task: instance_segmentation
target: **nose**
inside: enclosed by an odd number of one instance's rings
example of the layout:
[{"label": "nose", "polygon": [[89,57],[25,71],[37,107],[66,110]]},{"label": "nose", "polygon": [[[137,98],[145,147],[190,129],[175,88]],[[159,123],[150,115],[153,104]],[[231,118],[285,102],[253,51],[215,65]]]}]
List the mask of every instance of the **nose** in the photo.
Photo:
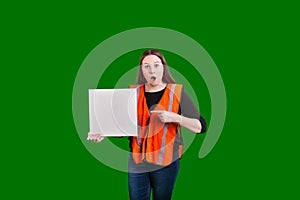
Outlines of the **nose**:
[{"label": "nose", "polygon": [[149,71],[151,74],[155,72],[155,67],[151,65],[150,67],[149,65]]}]

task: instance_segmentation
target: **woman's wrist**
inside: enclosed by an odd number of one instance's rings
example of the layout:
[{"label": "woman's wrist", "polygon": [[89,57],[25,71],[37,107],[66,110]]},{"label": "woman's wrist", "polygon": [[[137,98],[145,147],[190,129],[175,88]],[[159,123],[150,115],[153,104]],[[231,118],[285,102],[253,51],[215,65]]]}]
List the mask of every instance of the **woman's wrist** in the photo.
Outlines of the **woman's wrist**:
[{"label": "woman's wrist", "polygon": [[176,114],[175,122],[179,124],[183,123],[182,122],[182,118],[184,117],[178,114]]}]

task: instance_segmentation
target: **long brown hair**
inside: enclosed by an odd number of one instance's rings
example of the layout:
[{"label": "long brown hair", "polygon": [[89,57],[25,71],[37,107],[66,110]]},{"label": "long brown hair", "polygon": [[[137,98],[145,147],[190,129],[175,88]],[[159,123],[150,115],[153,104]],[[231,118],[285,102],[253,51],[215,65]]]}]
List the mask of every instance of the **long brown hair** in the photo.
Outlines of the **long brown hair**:
[{"label": "long brown hair", "polygon": [[147,83],[147,82],[143,74],[142,69],[142,62],[145,57],[149,55],[154,55],[160,58],[160,59],[162,63],[164,68],[162,80],[165,83],[175,83],[175,81],[171,75],[165,59],[163,55],[159,50],[155,49],[149,49],[145,51],[144,51],[140,59],[137,83],[139,84],[143,84]]}]

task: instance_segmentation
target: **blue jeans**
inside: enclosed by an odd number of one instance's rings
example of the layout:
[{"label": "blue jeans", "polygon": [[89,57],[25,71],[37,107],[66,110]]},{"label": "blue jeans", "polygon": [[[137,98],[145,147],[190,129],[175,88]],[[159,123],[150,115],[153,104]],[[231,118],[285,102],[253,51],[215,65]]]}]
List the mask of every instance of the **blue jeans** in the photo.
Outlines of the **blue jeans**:
[{"label": "blue jeans", "polygon": [[180,163],[178,159],[171,164],[165,167],[161,168],[155,165],[148,163],[136,164],[132,162],[134,161],[129,161],[129,167],[128,180],[130,200],[149,200],[150,196],[151,188],[153,192],[153,200],[171,200],[173,188],[175,183],[179,168],[180,168]]}]

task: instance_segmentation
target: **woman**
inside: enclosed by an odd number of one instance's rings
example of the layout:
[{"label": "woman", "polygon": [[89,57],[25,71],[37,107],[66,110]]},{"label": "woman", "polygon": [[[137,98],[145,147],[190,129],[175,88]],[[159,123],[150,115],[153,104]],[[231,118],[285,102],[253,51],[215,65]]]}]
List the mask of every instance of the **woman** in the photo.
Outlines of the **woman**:
[{"label": "woman", "polygon": [[[149,49],[144,52],[141,57],[138,75],[138,85],[132,87],[137,87],[138,101],[138,137],[129,137],[130,145],[130,155],[128,165],[128,174],[129,194],[131,200],[146,200],[150,199],[150,194],[152,189],[154,200],[166,200],[171,199],[173,189],[180,165],[179,160],[181,158],[183,150],[183,144],[180,129],[180,125],[195,133],[200,133],[205,132],[206,127],[206,123],[197,110],[191,100],[183,90],[182,85],[176,84],[170,73],[165,59],[161,52],[155,49]],[[89,134],[88,139],[98,142],[103,139],[102,136]]]}]

